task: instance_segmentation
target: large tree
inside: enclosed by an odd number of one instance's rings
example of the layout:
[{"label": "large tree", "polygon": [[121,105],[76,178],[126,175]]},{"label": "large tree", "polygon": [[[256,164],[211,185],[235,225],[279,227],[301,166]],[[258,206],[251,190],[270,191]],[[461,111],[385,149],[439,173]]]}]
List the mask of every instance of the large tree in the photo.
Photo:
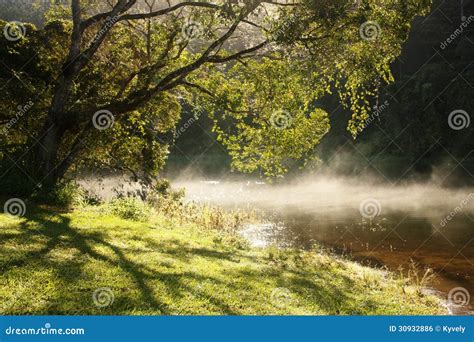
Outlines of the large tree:
[{"label": "large tree", "polygon": [[327,113],[316,105],[318,99],[332,92],[340,94],[342,104],[351,108],[354,114],[348,128],[354,132],[365,122],[373,98],[382,83],[391,81],[390,64],[400,52],[400,45],[406,39],[412,18],[428,9],[429,1],[370,0],[228,1],[198,1],[116,0],[112,1],[72,0],[70,4],[53,7],[46,25],[39,30],[31,25],[0,22],[0,28],[8,39],[1,39],[0,50],[3,65],[0,76],[4,84],[0,122],[3,126],[2,180],[21,169],[34,184],[53,186],[73,167],[105,167],[129,171],[150,181],[163,164],[171,138],[166,133],[174,129],[184,102],[200,108],[214,118],[219,137],[228,148],[238,169],[251,172],[260,169],[270,176],[283,174],[291,162],[306,158],[329,129]]}]

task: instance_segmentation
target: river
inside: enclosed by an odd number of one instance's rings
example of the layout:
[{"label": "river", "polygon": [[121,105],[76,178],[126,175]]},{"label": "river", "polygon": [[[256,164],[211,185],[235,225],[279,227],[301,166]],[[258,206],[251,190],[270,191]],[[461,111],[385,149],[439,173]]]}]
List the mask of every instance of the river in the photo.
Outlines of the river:
[{"label": "river", "polygon": [[418,269],[432,268],[436,276],[427,286],[427,291],[435,293],[444,299],[452,314],[474,314],[474,188],[446,189],[433,184],[408,184],[393,186],[364,182],[360,180],[331,178],[319,179],[307,178],[287,185],[273,185],[258,181],[175,180],[172,185],[176,188],[185,188],[188,200],[219,205],[228,208],[259,209],[269,218],[267,223],[242,227],[241,234],[256,246],[276,245],[282,247],[310,248],[315,244],[363,263],[377,267],[385,266],[393,271],[403,269],[405,273],[415,263]]}]

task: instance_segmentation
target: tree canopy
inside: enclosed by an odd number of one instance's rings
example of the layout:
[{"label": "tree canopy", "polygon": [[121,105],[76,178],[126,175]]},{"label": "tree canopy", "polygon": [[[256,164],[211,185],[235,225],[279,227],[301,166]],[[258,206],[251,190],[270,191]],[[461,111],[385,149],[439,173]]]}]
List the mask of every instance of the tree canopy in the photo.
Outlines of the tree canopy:
[{"label": "tree canopy", "polygon": [[401,45],[407,37],[412,19],[428,10],[431,1],[368,0],[234,1],[197,1],[117,0],[113,1],[74,0],[49,8],[45,25],[39,28],[31,24],[1,21],[0,57],[3,64],[0,71],[4,95],[0,101],[1,163],[2,181],[21,172],[26,174],[31,187],[55,184],[72,172],[84,168],[97,168],[127,171],[150,182],[163,166],[184,104],[198,108],[212,117],[220,139],[230,152],[235,169],[248,172],[259,170],[269,177],[282,175],[293,161],[307,159],[330,127],[327,113],[316,105],[317,100],[334,92],[354,114],[347,128],[355,135],[367,119],[371,104],[380,86],[392,80],[389,66],[400,53]]}]

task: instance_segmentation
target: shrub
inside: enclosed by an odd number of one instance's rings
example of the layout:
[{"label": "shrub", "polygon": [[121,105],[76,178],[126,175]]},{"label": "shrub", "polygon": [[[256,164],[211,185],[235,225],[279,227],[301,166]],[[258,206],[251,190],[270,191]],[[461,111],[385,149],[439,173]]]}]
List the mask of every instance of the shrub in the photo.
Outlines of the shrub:
[{"label": "shrub", "polygon": [[53,188],[49,190],[38,193],[35,197],[41,202],[52,205],[59,206],[63,208],[68,208],[73,206],[80,205],[84,203],[85,194],[85,190],[81,186],[76,183],[71,181],[71,182],[60,183]]},{"label": "shrub", "polygon": [[99,205],[103,203],[103,200],[100,195],[97,194],[89,190],[85,189],[84,188],[83,199],[84,204],[89,205]]},{"label": "shrub", "polygon": [[60,207],[65,209],[77,206],[92,205],[98,205],[102,202],[99,196],[84,188],[80,185],[73,181],[58,184],[54,188],[36,193],[33,197],[38,202]]},{"label": "shrub", "polygon": [[151,214],[151,208],[143,202],[136,198],[132,197],[124,197],[122,198],[117,198],[111,201],[109,205],[112,213],[117,216],[122,218],[137,221],[147,221]]}]

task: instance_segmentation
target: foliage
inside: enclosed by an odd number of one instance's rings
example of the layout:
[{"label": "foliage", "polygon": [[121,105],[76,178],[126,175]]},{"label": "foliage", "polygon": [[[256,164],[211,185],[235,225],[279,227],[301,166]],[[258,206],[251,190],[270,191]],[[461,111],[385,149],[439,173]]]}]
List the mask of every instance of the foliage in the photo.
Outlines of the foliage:
[{"label": "foliage", "polygon": [[50,189],[46,192],[39,191],[33,198],[37,201],[47,204],[67,209],[75,206],[79,206],[86,203],[85,199],[86,197],[86,191],[80,186],[76,183],[71,181],[72,182],[58,183],[54,188]]},{"label": "foliage", "polygon": [[[215,114],[218,137],[228,148],[233,158],[233,166],[240,171],[251,172],[261,169],[267,177],[273,177],[286,173],[288,163],[306,157],[330,128],[327,114],[322,110],[311,106],[312,100],[322,95],[329,85],[321,80],[316,83],[317,76],[310,80],[303,64],[294,63],[292,69],[287,68],[287,62],[264,58],[259,61],[250,61],[244,66],[237,64],[224,73],[217,75],[207,86],[217,93],[225,106],[230,106],[231,110]],[[227,115],[231,117],[232,126],[226,131],[219,124]]]},{"label": "foliage", "polygon": [[133,197],[124,197],[122,198],[117,198],[111,201],[108,206],[113,214],[125,219],[136,221],[147,221],[151,214],[151,209],[144,203],[138,199]]},{"label": "foliage", "polygon": [[[356,9],[347,1],[323,2],[305,1],[302,6],[291,6],[281,9],[277,18],[266,18],[273,29],[266,35],[272,43],[269,55],[239,63],[232,64],[227,68],[209,67],[208,78],[202,72],[193,80],[213,94],[208,110],[215,119],[215,130],[219,139],[228,149],[233,159],[232,166],[239,171],[249,172],[260,171],[267,177],[281,176],[302,159],[305,165],[314,158],[314,149],[329,130],[330,124],[327,113],[317,105],[317,101],[333,93],[338,95],[343,106],[350,108],[353,114],[348,129],[355,136],[369,118],[371,106],[381,85],[394,81],[389,67],[401,50],[401,43],[407,38],[410,27],[410,20],[414,15],[426,13],[429,2],[366,1]],[[380,27],[375,40],[362,38],[360,29],[366,22],[374,22]]]},{"label": "foliage", "polygon": [[85,206],[94,205],[98,205],[102,203],[102,199],[100,197],[86,189],[74,181],[68,181],[59,183],[54,187],[44,191],[40,188],[33,194],[32,199],[38,203],[50,205],[64,209],[80,208]]},{"label": "foliage", "polygon": [[427,20],[415,26],[401,58],[405,62],[395,65],[393,70],[399,70],[397,80],[382,92],[380,102],[386,101],[389,105],[381,111],[375,123],[368,126],[360,136],[358,147],[377,169],[381,170],[385,176],[393,174],[395,180],[407,174],[420,173],[426,180],[426,174],[441,172],[440,180],[449,185],[471,182],[474,165],[471,152],[474,148],[474,131],[469,126],[455,130],[450,126],[449,114],[456,110],[464,110],[471,119],[474,111],[474,90],[470,84],[474,78],[474,68],[472,64],[474,53],[465,43],[474,39],[474,31],[466,29],[450,43],[446,45],[445,39],[461,27],[462,21],[459,11],[459,4],[439,1],[436,5],[437,11],[433,12]]},{"label": "foliage", "polygon": [[[315,101],[332,92],[338,93],[344,105],[350,107],[355,114],[348,128],[354,133],[366,120],[370,101],[380,84],[392,80],[388,65],[399,55],[401,43],[406,39],[412,18],[427,11],[429,1],[364,0],[356,4],[351,0],[325,1],[304,0],[292,6],[282,6],[261,1],[250,1],[239,4],[224,1],[208,2],[187,2],[158,11],[143,4],[130,9],[128,1],[105,4],[101,2],[72,0],[72,6],[53,6],[47,16],[49,20],[44,27],[27,26],[25,38],[15,41],[1,40],[0,56],[6,67],[0,71],[0,78],[6,86],[0,103],[2,124],[7,124],[18,115],[13,109],[33,101],[33,106],[2,134],[1,164],[5,169],[18,168],[25,171],[34,182],[50,186],[69,174],[82,169],[110,169],[124,171],[150,182],[164,165],[184,100],[193,106],[203,106],[215,119],[219,137],[229,150],[236,169],[247,172],[259,171],[270,177],[283,175],[291,164],[306,158],[329,129],[327,114],[315,105]],[[364,39],[359,30],[366,21],[376,21],[382,30],[377,39]],[[98,129],[92,124],[96,114],[104,111],[111,114],[106,130]],[[197,39],[186,37],[186,26],[191,22],[196,23],[202,33]],[[281,114],[292,123],[278,130],[272,126],[281,124]],[[1,31],[7,23],[0,22]]]},{"label": "foliage", "polygon": [[[407,39],[413,16],[427,14],[431,1],[415,1],[367,0],[355,3],[351,1],[340,0],[334,1],[321,1],[306,0],[303,6],[284,8],[281,12],[281,16],[291,23],[286,29],[280,30],[276,42],[281,41],[291,48],[283,50],[291,62],[304,56],[303,65],[310,82],[314,78],[319,90],[324,90],[324,94],[332,93],[327,84],[331,84],[340,97],[342,105],[350,108],[353,114],[348,129],[354,136],[359,127],[363,126],[368,117],[373,99],[381,85],[393,81],[389,66],[401,52],[401,44]],[[313,88],[315,83],[308,83]]]},{"label": "foliage", "polygon": [[399,268],[400,279],[407,284],[413,289],[415,289],[417,293],[421,295],[423,290],[436,279],[436,274],[435,276],[434,270],[428,267],[423,267],[412,260],[410,260],[410,264],[407,271],[403,270],[403,268]]}]

